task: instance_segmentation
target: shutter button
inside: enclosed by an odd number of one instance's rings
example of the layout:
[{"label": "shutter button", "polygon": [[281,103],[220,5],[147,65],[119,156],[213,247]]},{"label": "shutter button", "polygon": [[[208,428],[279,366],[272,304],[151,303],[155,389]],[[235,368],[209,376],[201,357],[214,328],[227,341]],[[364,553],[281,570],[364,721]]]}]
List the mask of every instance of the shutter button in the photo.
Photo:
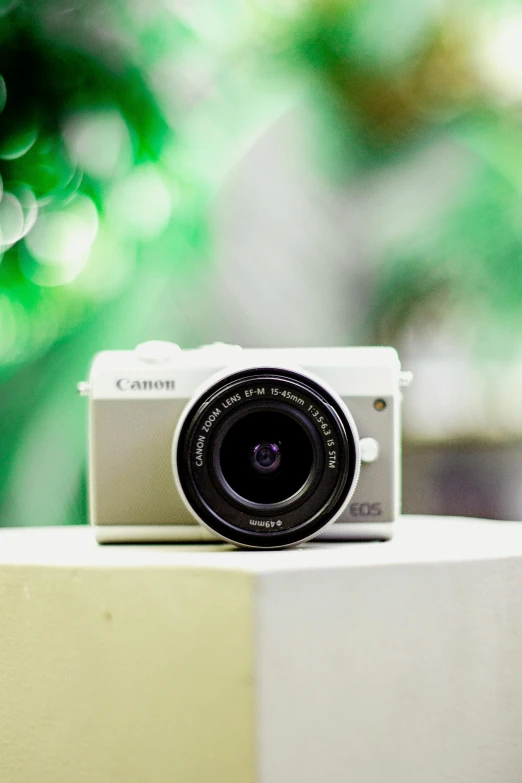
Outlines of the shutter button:
[{"label": "shutter button", "polygon": [[141,361],[152,364],[160,364],[165,363],[173,359],[181,350],[180,346],[174,343],[168,341],[152,340],[140,344],[136,347],[135,351],[137,358]]}]

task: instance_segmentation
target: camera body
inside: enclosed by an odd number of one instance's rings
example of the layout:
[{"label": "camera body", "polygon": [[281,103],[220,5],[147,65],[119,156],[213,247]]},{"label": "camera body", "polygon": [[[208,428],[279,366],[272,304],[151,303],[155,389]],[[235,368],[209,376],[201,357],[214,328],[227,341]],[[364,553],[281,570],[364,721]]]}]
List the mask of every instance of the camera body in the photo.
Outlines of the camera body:
[{"label": "camera body", "polygon": [[80,392],[89,397],[89,516],[99,542],[194,541],[217,538],[254,548],[279,548],[317,536],[346,540],[388,539],[400,510],[401,456],[401,386],[408,382],[395,350],[387,347],[250,349],[220,343],[186,351],[169,342],[153,341],[139,345],[135,351],[105,351],[95,355],[88,382],[80,384]]}]

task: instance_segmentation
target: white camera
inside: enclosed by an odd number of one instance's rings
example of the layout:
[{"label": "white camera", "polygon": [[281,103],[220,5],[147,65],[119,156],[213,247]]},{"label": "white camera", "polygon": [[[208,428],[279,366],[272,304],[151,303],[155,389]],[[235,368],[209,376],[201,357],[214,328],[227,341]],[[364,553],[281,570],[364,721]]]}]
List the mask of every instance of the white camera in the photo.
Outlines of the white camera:
[{"label": "white camera", "polygon": [[402,372],[396,350],[387,347],[341,348],[243,349],[239,346],[218,344],[186,351],[169,342],[154,341],[139,345],[135,351],[104,351],[95,356],[88,381],[79,385],[80,392],[89,396],[89,478],[90,516],[98,542],[189,541],[217,538],[245,547],[268,549],[294,545],[318,536],[333,539],[388,539],[400,510],[400,425],[401,387],[409,382],[410,374]]}]

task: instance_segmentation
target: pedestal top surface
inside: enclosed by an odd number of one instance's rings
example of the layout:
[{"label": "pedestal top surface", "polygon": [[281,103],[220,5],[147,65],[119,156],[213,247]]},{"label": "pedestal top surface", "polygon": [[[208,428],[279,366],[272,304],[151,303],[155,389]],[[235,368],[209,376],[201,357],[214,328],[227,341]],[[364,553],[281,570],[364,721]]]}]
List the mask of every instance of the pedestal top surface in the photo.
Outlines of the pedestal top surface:
[{"label": "pedestal top surface", "polygon": [[63,527],[0,528],[0,566],[30,565],[81,568],[163,568],[180,567],[237,570],[257,573],[288,570],[383,566],[410,563],[425,563],[447,561],[469,561],[516,557],[522,557],[522,522],[505,522],[454,517],[404,516],[395,525],[394,539],[386,542],[312,542],[293,549],[270,551],[237,550],[233,546],[219,543],[180,544],[98,545],[89,526]]}]

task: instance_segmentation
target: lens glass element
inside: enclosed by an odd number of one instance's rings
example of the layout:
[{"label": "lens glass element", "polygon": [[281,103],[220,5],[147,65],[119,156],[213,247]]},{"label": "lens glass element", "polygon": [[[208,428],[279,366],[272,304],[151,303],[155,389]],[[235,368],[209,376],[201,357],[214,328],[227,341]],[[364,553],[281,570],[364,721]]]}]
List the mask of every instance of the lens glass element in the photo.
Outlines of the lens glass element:
[{"label": "lens glass element", "polygon": [[223,440],[219,454],[220,469],[225,480],[235,493],[248,502],[260,504],[271,504],[284,501],[296,494],[306,482],[312,469],[314,456],[312,443],[305,429],[296,418],[281,412],[272,410],[248,413],[230,427]]},{"label": "lens glass element", "polygon": [[279,468],[281,456],[280,455],[280,449],[278,445],[274,443],[261,443],[256,445],[253,451],[252,462],[254,469],[262,474],[273,473]]}]

